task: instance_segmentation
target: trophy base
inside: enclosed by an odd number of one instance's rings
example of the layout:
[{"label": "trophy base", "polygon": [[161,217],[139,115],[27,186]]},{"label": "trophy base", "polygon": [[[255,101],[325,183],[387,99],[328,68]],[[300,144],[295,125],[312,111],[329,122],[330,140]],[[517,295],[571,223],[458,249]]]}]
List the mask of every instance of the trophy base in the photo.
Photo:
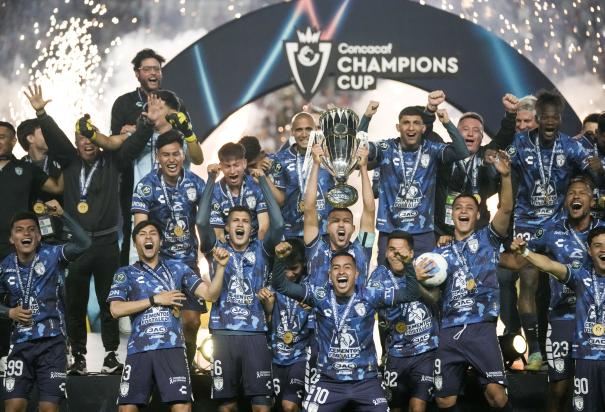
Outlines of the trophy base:
[{"label": "trophy base", "polygon": [[346,208],[356,203],[358,199],[358,193],[356,189],[349,185],[345,184],[339,184],[332,189],[328,192],[326,198],[329,204],[334,208]]}]

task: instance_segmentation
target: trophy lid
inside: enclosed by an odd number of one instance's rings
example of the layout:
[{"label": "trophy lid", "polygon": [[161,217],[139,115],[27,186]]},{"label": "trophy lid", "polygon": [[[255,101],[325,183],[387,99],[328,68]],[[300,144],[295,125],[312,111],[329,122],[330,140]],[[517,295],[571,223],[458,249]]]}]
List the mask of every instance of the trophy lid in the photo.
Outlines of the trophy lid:
[{"label": "trophy lid", "polygon": [[344,136],[344,135],[355,136],[359,122],[359,118],[354,111],[348,108],[333,108],[322,113],[319,120],[322,131],[325,136],[335,135]]}]

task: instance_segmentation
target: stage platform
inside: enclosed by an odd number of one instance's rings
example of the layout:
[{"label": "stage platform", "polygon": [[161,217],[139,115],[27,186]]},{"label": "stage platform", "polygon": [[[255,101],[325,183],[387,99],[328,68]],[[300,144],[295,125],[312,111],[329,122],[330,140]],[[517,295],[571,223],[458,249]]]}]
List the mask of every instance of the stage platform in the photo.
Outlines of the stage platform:
[{"label": "stage platform", "polygon": [[[119,389],[120,376],[94,375],[82,377],[69,377],[67,387],[68,399],[61,407],[61,412],[117,412],[116,400]],[[544,411],[546,396],[547,382],[545,373],[528,373],[522,372],[509,375],[509,391],[515,411],[522,412],[537,412]],[[210,399],[210,393],[211,377],[206,375],[193,376],[193,382],[195,401],[193,407],[193,412],[211,412],[216,411],[216,403]],[[460,411],[477,412],[483,412],[489,410],[480,392],[480,388],[472,383],[470,378],[461,400]],[[168,411],[168,407],[161,404],[157,396],[153,396],[152,404],[144,411],[149,412]],[[29,406],[28,412],[36,412],[35,393]],[[251,410],[242,404],[240,408],[241,412]],[[438,411],[433,406],[429,411]],[[0,411],[4,411],[4,407],[0,405]]]}]

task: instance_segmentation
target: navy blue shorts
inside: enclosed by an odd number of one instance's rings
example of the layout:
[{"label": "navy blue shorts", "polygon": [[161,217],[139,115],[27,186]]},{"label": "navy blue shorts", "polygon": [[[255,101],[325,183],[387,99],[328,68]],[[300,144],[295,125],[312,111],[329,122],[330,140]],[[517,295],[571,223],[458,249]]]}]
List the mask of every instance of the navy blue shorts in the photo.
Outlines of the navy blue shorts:
[{"label": "navy blue shorts", "polygon": [[549,381],[553,382],[572,378],[574,374],[574,363],[572,357],[572,344],[575,327],[575,320],[552,320],[549,321],[546,339],[546,351],[548,367],[548,373]]},{"label": "navy blue shorts", "polygon": [[305,387],[305,375],[307,366],[306,361],[302,361],[289,365],[279,365],[274,363],[272,366],[273,378],[273,389],[278,402],[285,400],[301,405]]},{"label": "navy blue shorts", "polygon": [[[189,310],[203,313],[207,313],[207,308],[206,303],[203,298],[198,298],[187,290],[183,290],[187,298],[183,303],[182,310]],[[196,261],[195,263],[189,262],[184,262],[199,276],[201,276],[199,269]]]},{"label": "navy blue shorts", "polygon": [[320,378],[318,382],[314,385],[306,396],[303,405],[303,410],[310,412],[329,412],[348,411],[353,410],[361,412],[384,412],[388,411],[388,403],[383,388],[382,390],[380,379],[378,377],[357,381],[338,381],[325,378]]},{"label": "navy blue shorts", "polygon": [[496,332],[496,322],[484,322],[441,329],[439,335],[439,345],[435,354],[434,373],[435,396],[440,397],[458,395],[463,384],[465,372],[469,366],[473,367],[477,373],[480,385],[485,386],[491,383],[496,383],[507,387],[507,385],[502,356]]},{"label": "navy blue shorts", "polygon": [[8,355],[6,373],[4,380],[5,400],[19,398],[28,399],[35,381],[39,392],[39,401],[51,402],[57,404],[66,397],[65,387],[66,383],[67,353],[65,337],[61,335],[55,337],[38,339],[12,345]]},{"label": "navy blue shorts", "polygon": [[154,384],[157,388],[162,402],[167,403],[187,403],[193,401],[189,369],[184,348],[173,348],[153,350],[127,355],[124,366],[119,391],[118,404],[148,405]]},{"label": "navy blue shorts", "polygon": [[212,399],[230,400],[238,396],[240,384],[243,388],[246,397],[255,397],[255,402],[259,402],[260,396],[265,398],[262,404],[270,404],[273,392],[271,371],[272,357],[265,334],[243,335],[226,335],[214,334],[212,338],[214,351],[214,359],[212,371],[213,380],[212,393]]},{"label": "navy blue shorts", "polygon": [[306,348],[307,352],[306,360],[305,377],[305,393],[309,392],[312,385],[316,383],[319,379],[319,374],[317,368],[318,346],[315,334],[313,333],[310,337],[309,342],[309,346]]},{"label": "navy blue shorts", "polygon": [[383,376],[383,386],[387,392],[387,396],[391,408],[401,408],[406,409],[409,398],[413,397],[426,401],[430,401],[433,390],[433,367],[435,356],[435,350],[431,350],[411,357],[396,357],[388,355]]},{"label": "navy blue shorts", "polygon": [[542,227],[541,225],[532,225],[524,221],[516,221],[514,224],[514,228],[513,230],[514,234],[514,238],[520,238],[525,241],[528,242],[533,238],[535,233],[538,229]]},{"label": "navy blue shorts", "polygon": [[574,411],[583,412],[601,412],[605,410],[605,361],[577,359],[575,363],[574,388],[572,402]]}]

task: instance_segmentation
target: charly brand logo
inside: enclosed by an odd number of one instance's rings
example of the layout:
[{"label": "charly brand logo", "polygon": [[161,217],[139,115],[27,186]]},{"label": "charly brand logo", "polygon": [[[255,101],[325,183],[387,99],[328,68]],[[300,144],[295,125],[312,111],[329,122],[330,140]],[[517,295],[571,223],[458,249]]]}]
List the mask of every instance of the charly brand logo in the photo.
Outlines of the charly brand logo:
[{"label": "charly brand logo", "polygon": [[298,41],[284,42],[284,45],[289,65],[297,87],[306,100],[310,100],[317,90],[326,72],[330,58],[332,47],[331,42],[325,41],[320,41],[320,37],[321,31],[313,31],[309,26],[304,32],[297,30]]}]

